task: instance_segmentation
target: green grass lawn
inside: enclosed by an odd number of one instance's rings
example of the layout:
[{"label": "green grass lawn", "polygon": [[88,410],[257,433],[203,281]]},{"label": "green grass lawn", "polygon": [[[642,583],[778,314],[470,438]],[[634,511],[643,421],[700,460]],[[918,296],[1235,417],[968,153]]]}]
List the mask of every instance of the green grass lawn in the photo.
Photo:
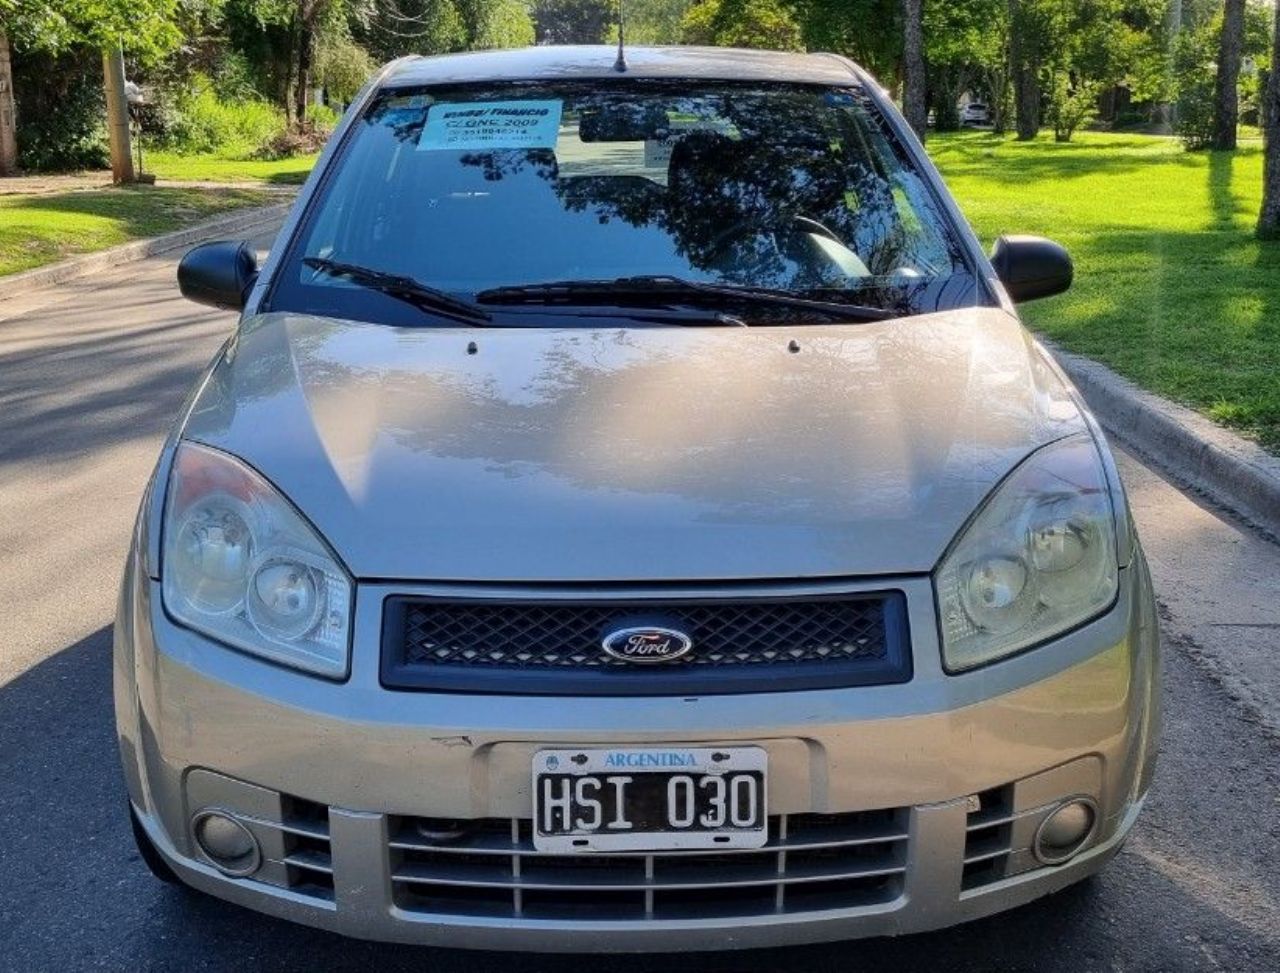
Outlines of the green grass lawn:
[{"label": "green grass lawn", "polygon": [[278,195],[258,190],[230,189],[164,188],[141,186],[32,195],[0,195],[0,275],[10,274],[75,255],[101,249],[138,238],[165,233],[231,209],[278,201]]},{"label": "green grass lawn", "polygon": [[1049,235],[1070,248],[1076,263],[1076,285],[1066,295],[1024,308],[1028,324],[1068,349],[1099,360],[1148,389],[1184,403],[1280,452],[1280,243],[1262,244],[1251,236],[1260,205],[1262,155],[1259,143],[1248,144],[1236,153],[1187,153],[1176,140],[1133,135],[1081,134],[1068,144],[1056,144],[1047,136],[1028,144],[981,133],[931,136],[929,148],[970,221],[987,246],[1003,231]]},{"label": "green grass lawn", "polygon": [[233,182],[258,181],[283,185],[297,185],[302,183],[314,165],[317,154],[276,160],[256,160],[234,155],[208,155],[186,156],[173,153],[144,151],[144,168],[163,180],[186,181]]}]

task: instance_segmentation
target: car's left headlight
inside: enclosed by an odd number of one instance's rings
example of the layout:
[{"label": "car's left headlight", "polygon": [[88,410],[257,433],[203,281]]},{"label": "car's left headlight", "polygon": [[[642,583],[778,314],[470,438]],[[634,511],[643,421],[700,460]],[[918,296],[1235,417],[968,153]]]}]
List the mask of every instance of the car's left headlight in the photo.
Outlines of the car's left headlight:
[{"label": "car's left headlight", "polygon": [[959,537],[934,574],[941,623],[944,664],[954,673],[1006,657],[1066,632],[1106,610],[1116,599],[1118,582],[1116,531],[1109,485],[1097,447],[1087,432],[1046,445],[1027,458],[1004,480]]},{"label": "car's left headlight", "polygon": [[169,479],[163,525],[162,586],[165,608],[178,622],[246,652],[329,677],[345,677],[348,666],[352,584],[346,572],[319,534],[272,485],[248,466],[224,452],[185,441],[178,446]]}]

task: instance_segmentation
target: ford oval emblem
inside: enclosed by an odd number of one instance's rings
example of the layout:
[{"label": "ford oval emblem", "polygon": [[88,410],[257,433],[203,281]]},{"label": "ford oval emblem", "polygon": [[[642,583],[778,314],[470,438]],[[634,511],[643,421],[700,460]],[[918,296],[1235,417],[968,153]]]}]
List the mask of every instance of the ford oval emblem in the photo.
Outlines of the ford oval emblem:
[{"label": "ford oval emblem", "polygon": [[691,651],[693,644],[689,636],[677,630],[659,627],[644,626],[623,628],[610,633],[603,639],[602,648],[610,656],[621,661],[645,664],[669,662],[683,657]]}]

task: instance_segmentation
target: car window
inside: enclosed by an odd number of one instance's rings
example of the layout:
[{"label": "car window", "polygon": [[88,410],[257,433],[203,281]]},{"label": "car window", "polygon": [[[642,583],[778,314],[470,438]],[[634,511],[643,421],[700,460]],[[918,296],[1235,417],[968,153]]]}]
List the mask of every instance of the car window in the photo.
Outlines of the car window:
[{"label": "car window", "polygon": [[927,183],[913,166],[861,89],[778,85],[610,83],[500,85],[391,91],[377,98],[359,119],[290,251],[268,306],[400,323],[421,313],[315,267],[316,257],[404,276],[464,298],[501,286],[656,276],[840,298],[908,314],[965,305],[985,299]]}]

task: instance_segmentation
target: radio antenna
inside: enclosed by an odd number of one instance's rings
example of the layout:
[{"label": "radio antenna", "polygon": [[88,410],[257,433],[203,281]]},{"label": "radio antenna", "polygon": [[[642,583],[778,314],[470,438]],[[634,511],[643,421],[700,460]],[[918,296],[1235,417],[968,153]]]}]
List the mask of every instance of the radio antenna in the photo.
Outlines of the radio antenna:
[{"label": "radio antenna", "polygon": [[625,0],[618,0],[618,50],[614,68],[615,72],[625,73],[628,69],[625,53],[624,33],[625,29]]}]

